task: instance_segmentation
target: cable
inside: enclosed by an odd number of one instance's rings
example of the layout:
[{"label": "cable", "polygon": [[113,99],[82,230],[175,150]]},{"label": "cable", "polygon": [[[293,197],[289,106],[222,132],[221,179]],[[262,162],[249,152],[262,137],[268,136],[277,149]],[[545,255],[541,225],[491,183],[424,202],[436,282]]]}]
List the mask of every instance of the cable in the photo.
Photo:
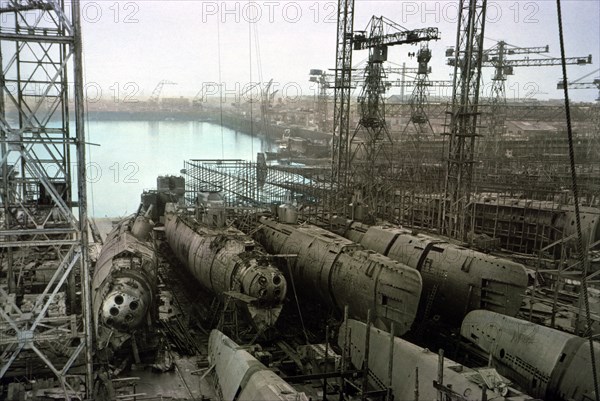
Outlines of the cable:
[{"label": "cable", "polygon": [[291,267],[288,259],[286,256],[286,263],[288,270],[288,272],[291,282],[295,300],[303,332],[305,339],[307,345],[310,344],[307,332],[305,326],[297,295],[294,279],[291,269]]},{"label": "cable", "polygon": [[571,83],[576,83],[598,72],[600,72],[600,68],[593,71],[577,79],[570,82]]},{"label": "cable", "polygon": [[[94,183],[87,176],[83,178],[87,180],[88,184],[90,199],[92,201],[88,203],[88,207],[91,202],[91,208],[92,211],[91,216],[95,216],[94,188]],[[86,172],[88,166],[91,166],[91,141],[87,141],[87,148]],[[82,51],[83,63],[82,70],[84,81],[83,85],[87,80],[87,73],[85,67],[86,63],[85,58],[85,54],[83,50],[83,42],[82,44]],[[84,134],[88,133],[87,134],[89,139],[89,115],[87,112],[84,114],[85,118],[84,124],[85,128]],[[87,94],[84,92],[84,98],[85,110],[89,110],[89,106]],[[88,218],[90,217],[88,214]]]},{"label": "cable", "polygon": [[[261,85],[264,83],[263,79],[262,66],[260,46],[258,30],[258,24],[252,25],[253,29],[255,50],[256,58],[257,71],[258,75],[258,81]],[[259,85],[260,92],[259,93],[259,97],[263,135],[267,136],[267,130],[265,110],[263,106],[265,99],[265,90]],[[261,147],[261,152],[265,150]],[[262,139],[261,144],[262,146]]]},{"label": "cable", "polygon": [[[252,82],[252,23],[249,17],[248,22],[248,39],[249,61],[249,75],[250,85]],[[251,160],[254,160],[254,138],[253,125],[254,121],[253,114],[253,103],[251,98],[250,103],[250,125],[251,147]],[[249,5],[250,4],[251,0],[248,0]]]},{"label": "cable", "polygon": [[217,18],[217,41],[218,49],[217,47],[218,65],[219,93],[219,99],[220,121],[221,143],[221,147],[222,159],[224,159],[224,141],[223,118],[223,88],[222,75],[221,52],[220,25],[221,23],[220,18]]},{"label": "cable", "polygon": [[568,82],[566,68],[565,48],[563,34],[561,6],[560,0],[556,0],[560,46],[561,50],[561,61],[564,97],[565,101],[565,111],[566,117],[570,164],[575,213],[577,236],[577,247],[579,255],[579,261],[583,268],[583,273],[581,283],[586,318],[587,330],[587,334],[590,350],[590,360],[592,367],[592,374],[594,383],[595,395],[596,401],[600,401],[600,396],[594,349],[593,336],[587,285],[587,275],[588,271],[587,264],[587,251],[584,253],[580,216],[579,201],[575,163],[573,139],[571,121],[568,91]]}]

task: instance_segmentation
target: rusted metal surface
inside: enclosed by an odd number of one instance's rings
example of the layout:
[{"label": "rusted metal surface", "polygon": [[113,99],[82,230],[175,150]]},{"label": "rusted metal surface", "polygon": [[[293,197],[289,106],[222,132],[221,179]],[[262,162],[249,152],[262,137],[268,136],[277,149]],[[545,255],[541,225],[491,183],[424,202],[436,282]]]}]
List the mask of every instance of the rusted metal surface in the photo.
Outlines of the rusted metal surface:
[{"label": "rusted metal surface", "polygon": [[221,298],[234,293],[239,295],[234,297],[247,313],[249,319],[260,332],[274,325],[282,309],[282,303],[286,294],[287,286],[285,278],[271,263],[268,255],[252,239],[236,229],[228,227],[214,228],[195,223],[188,218],[172,213],[166,214],[165,231],[168,243],[179,260],[205,289]]},{"label": "rusted metal surface", "polygon": [[304,298],[314,300],[315,295],[340,312],[348,304],[351,316],[364,320],[370,308],[373,312],[373,322],[376,326],[389,330],[393,321],[397,334],[403,334],[409,330],[416,316],[422,285],[420,274],[414,269],[372,251],[366,251],[358,244],[326,230],[310,225],[286,225],[264,217],[261,221],[263,226],[256,234],[259,241],[271,252],[281,254],[297,254],[297,258],[289,260],[291,274],[298,290]]},{"label": "rusted metal surface", "polygon": [[521,264],[453,244],[443,239],[421,234],[415,234],[411,231],[397,227],[369,226],[355,222],[350,222],[344,235],[367,248],[405,264],[420,272],[423,282],[423,295],[421,301],[419,318],[423,318],[428,295],[436,288],[436,295],[431,306],[430,317],[437,317],[449,324],[458,325],[467,312],[476,309],[487,309],[511,316],[515,316],[519,310],[528,284],[528,279],[525,267]]},{"label": "rusted metal surface", "polygon": [[281,378],[262,364],[248,352],[218,330],[213,330],[210,335],[209,342],[209,361],[215,372],[215,383],[217,387],[217,392],[222,400],[253,401],[259,400],[264,401],[308,401],[308,397],[303,393],[298,392]]},{"label": "rusted metal surface", "polygon": [[[461,335],[467,340],[472,342],[492,357],[492,362],[502,374],[512,379],[533,396],[549,400],[574,400],[578,401],[594,399],[594,391],[591,364],[591,354],[585,339],[577,336],[522,320],[487,311],[471,311],[464,319],[461,329]],[[600,357],[600,344],[596,343],[594,349],[597,361]]]},{"label": "rusted metal surface", "polygon": [[[415,394],[418,390],[418,398],[424,400],[438,400],[438,389],[434,386],[435,381],[443,380],[443,386],[457,397],[443,398],[475,401],[482,400],[482,388],[493,393],[496,400],[531,400],[529,396],[509,387],[507,380],[495,373],[493,382],[486,382],[484,377],[489,375],[489,369],[479,370],[470,369],[447,358],[440,358],[437,353],[425,349],[397,337],[393,338],[393,351],[390,351],[390,334],[371,326],[369,341],[368,361],[371,381],[373,385],[380,385],[387,382],[390,355],[393,359],[393,364],[391,378],[391,392],[395,400],[411,400],[416,398]],[[367,333],[367,327],[365,323],[350,319],[348,322],[350,358],[354,366],[362,366],[366,354],[365,345]],[[338,343],[341,347],[344,342],[344,335],[341,331]]]},{"label": "rusted metal surface", "polygon": [[130,338],[132,334],[146,326],[150,326],[155,317],[157,265],[155,252],[149,238],[139,239],[132,234],[132,227],[135,219],[131,217],[121,221],[107,237],[97,262],[92,281],[93,295],[93,312],[98,350],[110,346],[115,349]]}]

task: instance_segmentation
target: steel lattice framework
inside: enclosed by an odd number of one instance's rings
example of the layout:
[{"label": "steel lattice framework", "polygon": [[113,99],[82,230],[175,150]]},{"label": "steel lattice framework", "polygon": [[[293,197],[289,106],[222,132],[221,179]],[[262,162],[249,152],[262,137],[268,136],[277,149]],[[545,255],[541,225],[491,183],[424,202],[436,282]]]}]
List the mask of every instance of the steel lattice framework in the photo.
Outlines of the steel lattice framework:
[{"label": "steel lattice framework", "polygon": [[[359,121],[350,138],[346,141],[345,160],[342,164],[346,169],[343,182],[334,173],[333,182],[338,184],[341,190],[339,198],[346,200],[345,205],[347,205],[352,187],[353,195],[352,205],[365,204],[376,214],[381,200],[385,202],[386,192],[389,192],[390,186],[387,180],[393,170],[392,149],[393,142],[388,130],[385,118],[385,106],[386,76],[383,64],[387,59],[388,46],[409,44],[438,39],[439,35],[437,28],[429,28],[408,30],[384,17],[373,16],[369,22],[365,31],[354,32],[351,42],[353,50],[369,49],[369,56],[364,72],[364,84],[358,100]],[[349,132],[349,128],[342,125],[349,124],[349,119],[339,121],[339,132]],[[350,36],[350,32],[344,31],[344,37]],[[334,156],[337,149],[334,142]],[[339,9],[340,16],[344,11]],[[347,82],[351,82],[350,76]]]},{"label": "steel lattice framework", "polygon": [[310,71],[310,82],[314,82],[318,84],[318,88],[317,103],[315,109],[315,118],[314,118],[319,130],[323,132],[329,132],[329,128],[327,120],[328,116],[327,97],[327,91],[331,86],[329,81],[330,75],[325,72],[324,70],[314,69]]},{"label": "steel lattice framework", "polygon": [[473,170],[475,143],[478,132],[477,126],[485,20],[487,0],[460,0],[459,7],[459,16],[456,46],[454,56],[454,85],[449,127],[448,154],[445,185],[445,197],[442,220],[443,232],[448,235],[461,238],[465,237],[465,218],[466,208],[469,203],[473,178]]},{"label": "steel lattice framework", "polygon": [[[0,59],[1,67],[0,78],[1,94],[0,98],[1,212],[0,246],[9,281],[8,290],[0,289],[0,298],[7,307],[0,310],[0,324],[4,332],[0,342],[0,378],[5,376],[16,359],[23,354],[39,357],[56,376],[65,392],[78,395],[79,388],[73,388],[66,379],[71,366],[85,356],[87,371],[86,389],[90,392],[92,375],[91,306],[89,290],[87,212],[85,169],[85,146],[82,74],[81,36],[79,1],[75,0],[68,4],[57,0],[11,0],[2,2],[0,9]],[[50,257],[56,261],[56,271],[30,311],[25,313],[9,294],[19,290],[16,275],[21,272],[26,259],[42,260]],[[56,296],[66,285],[72,304],[68,316],[50,317],[47,312]],[[81,279],[81,307],[75,301],[76,273]],[[49,352],[61,350],[66,359],[64,363],[51,360]],[[74,89],[74,103],[69,105],[69,88]]]},{"label": "steel lattice framework", "polygon": [[332,209],[346,210],[348,202],[346,191],[348,185],[347,178],[349,167],[350,135],[349,130],[351,93],[352,85],[351,77],[352,73],[352,57],[354,14],[354,0],[338,0],[336,60],[334,87],[334,107],[332,149],[332,183],[338,186],[338,190],[341,196],[337,199],[343,204],[339,205],[331,205]]},{"label": "steel lattice framework", "polygon": [[409,102],[411,111],[407,122],[403,130],[400,138],[404,146],[411,150],[408,154],[411,159],[415,171],[420,171],[420,167],[425,163],[430,161],[426,160],[426,155],[421,148],[422,141],[430,141],[433,139],[434,131],[427,112],[429,89],[432,86],[448,86],[452,84],[450,81],[429,81],[429,75],[431,68],[428,63],[431,59],[431,51],[425,42],[421,47],[417,53],[417,59],[418,63],[417,74],[414,81],[405,82],[406,86],[414,86]]},{"label": "steel lattice framework", "polygon": [[[561,59],[548,57],[536,59],[527,58],[523,59],[510,59],[509,56],[528,54],[540,54],[549,52],[549,46],[527,47],[518,47],[510,45],[503,41],[499,41],[496,45],[489,49],[484,51],[482,67],[494,67],[494,75],[492,79],[491,100],[488,127],[488,136],[493,140],[504,135],[505,131],[506,111],[506,104],[505,83],[507,76],[512,75],[514,67],[527,67],[556,66],[561,65]],[[565,60],[568,65],[586,65],[591,63],[591,55],[584,57],[570,57]]]},{"label": "steel lattice framework", "polygon": [[384,18],[373,16],[367,26],[368,36],[355,34],[355,48],[369,48],[369,55],[363,77],[364,83],[358,99],[359,120],[350,140],[351,150],[349,168],[349,181],[352,185],[355,192],[352,204],[364,203],[370,207],[375,207],[382,188],[390,184],[382,182],[387,175],[385,171],[392,163],[391,156],[393,142],[388,130],[385,118],[385,108],[386,76],[383,64],[387,59],[387,45],[385,45]]}]

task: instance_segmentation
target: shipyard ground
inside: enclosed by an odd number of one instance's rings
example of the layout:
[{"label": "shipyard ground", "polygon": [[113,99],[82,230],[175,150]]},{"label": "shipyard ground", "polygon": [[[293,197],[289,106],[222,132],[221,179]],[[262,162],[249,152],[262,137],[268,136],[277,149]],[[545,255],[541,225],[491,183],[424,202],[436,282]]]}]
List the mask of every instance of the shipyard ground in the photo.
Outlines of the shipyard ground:
[{"label": "shipyard ground", "polygon": [[[160,257],[159,268],[161,302],[159,310],[160,320],[158,335],[163,339],[161,348],[143,352],[129,348],[107,364],[112,388],[107,399],[113,397],[126,400],[218,400],[217,391],[209,368],[207,344],[210,330],[217,327],[261,357],[261,361],[290,382],[299,391],[303,391],[314,400],[324,399],[322,373],[337,369],[336,358],[331,349],[325,352],[326,328],[329,327],[330,339],[335,337],[336,324],[329,311],[320,311],[321,315],[316,319],[319,307],[309,310],[303,305],[301,315],[291,293],[275,332],[258,338],[252,329],[223,312],[223,306],[215,302],[210,295],[199,292],[197,284],[179,265],[162,239],[160,226],[154,232]],[[447,355],[470,366],[484,366],[487,359],[458,341],[456,333],[440,331],[438,327],[426,326],[418,328],[407,338],[431,349],[444,348]],[[60,393],[52,381],[40,380],[40,366],[26,362],[14,365],[13,377],[24,378],[19,382],[4,386],[0,398],[8,400],[39,399]],[[527,318],[527,312],[532,312],[541,323],[552,314],[552,294],[548,294],[547,302],[539,301],[533,305],[525,304],[521,315]],[[118,219],[104,218],[94,220],[95,237],[104,239]],[[567,329],[572,325],[571,311],[565,309],[556,322],[557,326]],[[327,379],[326,392],[336,395],[339,389],[337,377]],[[48,278],[39,271],[33,281]],[[565,292],[558,295],[566,298],[574,296]],[[57,308],[57,314],[65,313],[64,308]],[[425,335],[434,332],[441,334],[434,337]],[[97,250],[101,246],[96,243],[91,246]],[[42,377],[52,377],[46,373]]]}]

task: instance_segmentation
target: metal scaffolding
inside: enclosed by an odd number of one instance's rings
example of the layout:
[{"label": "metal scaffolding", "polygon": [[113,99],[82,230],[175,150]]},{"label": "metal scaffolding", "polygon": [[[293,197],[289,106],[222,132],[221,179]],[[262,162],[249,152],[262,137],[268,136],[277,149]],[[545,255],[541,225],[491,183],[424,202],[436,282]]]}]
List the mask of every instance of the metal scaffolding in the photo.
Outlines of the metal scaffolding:
[{"label": "metal scaffolding", "polygon": [[188,205],[195,205],[195,199],[198,193],[216,191],[221,193],[228,207],[239,210],[250,209],[268,209],[284,203],[290,194],[295,203],[299,206],[299,213],[306,220],[315,221],[321,218],[330,211],[329,207],[331,200],[331,184],[328,178],[330,170],[328,166],[312,168],[292,167],[275,165],[269,166],[264,162],[264,158],[259,153],[258,162],[220,159],[216,160],[192,160],[184,162],[184,168],[186,179],[186,200]]},{"label": "metal scaffolding", "polygon": [[[7,376],[14,362],[22,358],[29,360],[38,358],[58,379],[67,397],[77,397],[81,390],[69,373],[71,368],[85,360],[86,372],[86,393],[90,396],[92,380],[91,301],[89,289],[88,232],[85,168],[85,144],[82,75],[82,51],[79,0],[69,3],[47,0],[12,0],[1,3],[0,50],[1,73],[0,119],[1,189],[0,248],[2,252],[2,267],[8,278],[8,288],[0,288],[0,298],[6,307],[0,310],[0,326],[3,335],[0,340],[1,359],[0,378]],[[50,260],[56,269],[42,292],[36,296],[32,307],[26,310],[15,295],[24,292],[22,275],[29,261],[35,264]],[[69,301],[66,314],[50,317],[49,310],[60,292],[64,290]],[[74,103],[70,104],[69,89],[74,90]]]},{"label": "metal scaffolding", "polygon": [[476,138],[478,134],[478,108],[480,89],[485,20],[487,0],[461,0],[459,4],[459,20],[456,45],[453,62],[454,70],[454,84],[452,106],[450,114],[447,167],[445,185],[445,196],[442,232],[448,235],[463,239],[466,234],[466,211],[472,189],[473,166]]},{"label": "metal scaffolding", "polygon": [[350,100],[352,84],[352,56],[354,13],[354,0],[338,0],[336,60],[334,90],[334,106],[332,148],[332,184],[335,184],[340,195],[337,199],[336,205],[345,213],[349,203],[349,198],[347,189],[348,181],[348,172],[350,168],[350,133],[349,129],[350,113]]}]

